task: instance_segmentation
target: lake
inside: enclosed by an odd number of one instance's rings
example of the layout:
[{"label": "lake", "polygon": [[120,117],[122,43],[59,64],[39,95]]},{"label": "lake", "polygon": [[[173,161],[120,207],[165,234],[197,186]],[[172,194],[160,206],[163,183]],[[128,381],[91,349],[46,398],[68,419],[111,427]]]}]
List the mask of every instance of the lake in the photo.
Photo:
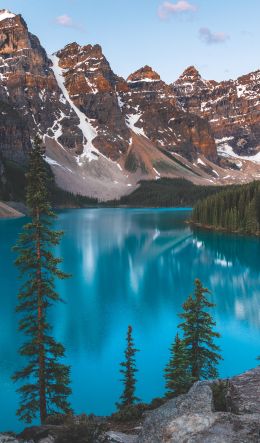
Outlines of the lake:
[{"label": "lake", "polygon": [[[185,222],[190,215],[190,210],[168,209],[85,209],[81,210],[67,210],[60,213],[56,226],[66,232],[56,253],[64,258],[63,269],[73,275],[71,279],[58,283],[58,289],[66,303],[59,305],[52,309],[51,315],[55,335],[66,347],[67,362],[72,366],[72,404],[76,413],[110,414],[114,409],[122,389],[120,381],[119,365],[123,358],[127,325],[132,324],[136,346],[140,351],[137,356],[138,374],[137,395],[145,402],[164,393],[163,370],[169,356],[169,348],[177,331],[182,304],[193,289],[193,282],[197,277],[212,291],[211,299],[217,305],[213,312],[217,327],[222,336],[219,341],[224,359],[219,366],[221,376],[228,377],[257,365],[256,358],[260,353],[260,239],[197,230],[193,231]],[[17,420],[15,413],[18,403],[15,387],[10,379],[14,371],[21,367],[22,361],[17,352],[22,340],[17,330],[16,297],[19,285],[17,271],[13,265],[15,256],[11,249],[26,219],[0,220],[0,286],[1,290],[0,327],[0,431],[21,429],[25,426]]]}]

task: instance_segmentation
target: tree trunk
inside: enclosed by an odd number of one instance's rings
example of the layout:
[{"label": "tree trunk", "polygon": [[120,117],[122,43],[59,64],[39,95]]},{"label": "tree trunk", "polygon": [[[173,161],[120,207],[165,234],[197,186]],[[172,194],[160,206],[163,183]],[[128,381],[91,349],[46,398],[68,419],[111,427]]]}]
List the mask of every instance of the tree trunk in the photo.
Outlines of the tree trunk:
[{"label": "tree trunk", "polygon": [[[39,373],[39,398],[40,414],[40,418],[41,424],[44,424],[47,417],[46,391],[45,374],[45,359],[44,336],[43,325],[44,315],[43,311],[42,288],[42,283],[41,260],[41,235],[39,227],[37,225],[37,238],[36,242],[37,264],[37,272],[38,292],[37,296],[38,304],[38,335],[39,351],[38,355]],[[37,223],[41,222],[40,221],[40,216],[38,208],[37,211]]]}]

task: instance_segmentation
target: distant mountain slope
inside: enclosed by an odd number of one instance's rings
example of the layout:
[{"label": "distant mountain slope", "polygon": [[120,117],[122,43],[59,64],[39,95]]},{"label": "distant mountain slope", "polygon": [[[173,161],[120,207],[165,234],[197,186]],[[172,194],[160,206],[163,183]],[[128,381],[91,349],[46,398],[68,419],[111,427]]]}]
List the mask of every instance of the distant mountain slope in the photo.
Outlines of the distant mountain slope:
[{"label": "distant mountain slope", "polygon": [[197,70],[191,66],[173,85],[167,85],[151,67],[145,66],[132,74],[125,80],[113,72],[99,45],[80,46],[76,43],[71,43],[49,58],[37,37],[30,33],[23,18],[5,10],[0,10],[0,185],[5,179],[5,161],[15,162],[25,168],[32,139],[37,133],[44,138],[47,150],[46,160],[54,172],[57,184],[67,191],[103,199],[118,198],[132,191],[140,180],[163,177],[186,178],[197,184],[224,184],[249,181],[260,176],[259,141],[259,95],[260,81],[259,72],[250,74],[234,81],[220,83],[203,80]]},{"label": "distant mountain slope", "polygon": [[24,216],[25,215],[21,213],[15,209],[8,205],[0,201],[0,218],[16,218]]},{"label": "distant mountain slope", "polygon": [[187,111],[203,117],[207,119],[212,129],[218,148],[218,152],[221,157],[236,157],[240,156],[245,157],[254,161],[260,162],[260,154],[258,155],[260,148],[260,70],[241,77],[236,80],[232,80],[220,82],[210,81],[203,80],[196,68],[190,66],[176,82],[171,85],[173,93],[175,94],[180,105]]}]

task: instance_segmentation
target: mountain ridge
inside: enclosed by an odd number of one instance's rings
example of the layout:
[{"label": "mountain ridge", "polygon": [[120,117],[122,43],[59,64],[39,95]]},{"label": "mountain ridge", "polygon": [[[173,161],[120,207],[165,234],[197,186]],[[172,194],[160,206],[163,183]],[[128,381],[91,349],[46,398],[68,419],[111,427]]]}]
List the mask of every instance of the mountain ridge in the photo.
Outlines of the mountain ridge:
[{"label": "mountain ridge", "polygon": [[[49,57],[37,37],[30,33],[23,18],[6,10],[0,10],[0,133],[6,134],[0,144],[0,158],[26,164],[32,138],[38,133],[43,137],[46,147],[47,161],[53,170],[58,186],[68,191],[101,199],[118,198],[136,188],[140,180],[173,177],[187,178],[196,184],[226,184],[251,181],[260,177],[260,115],[259,105],[260,87],[260,71],[243,76],[234,81],[218,82],[203,79],[195,66],[189,66],[173,84],[166,84],[152,68],[146,65],[131,74],[125,79],[115,74],[104,54],[100,45],[80,45],[76,42],[70,43]],[[10,116],[1,108],[9,108]],[[11,118],[11,113],[16,113],[17,119]]]}]

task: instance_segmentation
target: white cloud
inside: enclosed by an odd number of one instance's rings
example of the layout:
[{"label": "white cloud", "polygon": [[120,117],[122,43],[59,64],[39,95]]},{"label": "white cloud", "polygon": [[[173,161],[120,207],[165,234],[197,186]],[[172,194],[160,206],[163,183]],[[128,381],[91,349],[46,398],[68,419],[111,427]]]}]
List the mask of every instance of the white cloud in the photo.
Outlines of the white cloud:
[{"label": "white cloud", "polygon": [[69,15],[65,14],[57,17],[56,16],[55,22],[59,25],[65,27],[73,28],[78,29],[82,29],[82,26],[79,24],[73,21],[73,20]]},{"label": "white cloud", "polygon": [[205,27],[199,29],[199,36],[201,40],[210,45],[210,44],[214,44],[225,43],[230,37],[227,33],[221,32],[212,32],[209,28]]},{"label": "white cloud", "polygon": [[194,12],[197,10],[197,6],[190,3],[189,1],[185,0],[180,0],[175,3],[170,2],[166,1],[160,5],[158,10],[158,14],[161,19],[165,19],[169,17],[172,14],[177,14],[190,12]]},{"label": "white cloud", "polygon": [[73,25],[73,22],[71,17],[65,14],[60,16],[59,15],[56,19],[56,22],[60,25],[62,26],[69,27]]}]

